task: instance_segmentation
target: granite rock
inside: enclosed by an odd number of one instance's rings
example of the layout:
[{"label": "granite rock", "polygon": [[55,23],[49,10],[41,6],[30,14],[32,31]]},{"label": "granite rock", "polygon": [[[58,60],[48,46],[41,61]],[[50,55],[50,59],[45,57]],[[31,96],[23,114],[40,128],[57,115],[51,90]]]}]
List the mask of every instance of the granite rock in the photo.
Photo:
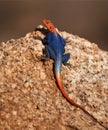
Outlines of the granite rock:
[{"label": "granite rock", "polygon": [[[87,115],[81,110],[69,104],[63,96],[57,87],[53,72],[53,61],[51,60],[44,63],[40,60],[43,54],[43,50],[44,46],[38,37],[44,38],[44,35],[39,31],[34,31],[29,33],[24,37],[17,39],[12,39],[6,42],[2,42],[0,45],[0,130],[63,130],[104,130],[104,128],[94,121]],[[68,94],[70,98],[74,99],[77,103],[81,105],[91,114],[99,121],[104,123],[102,124],[108,128],[108,52],[100,49],[98,45],[76,35],[73,35],[66,32],[59,32],[67,42],[65,49],[67,54],[68,51],[71,55],[69,60],[70,66],[62,66],[62,70],[61,72],[63,85]]]}]

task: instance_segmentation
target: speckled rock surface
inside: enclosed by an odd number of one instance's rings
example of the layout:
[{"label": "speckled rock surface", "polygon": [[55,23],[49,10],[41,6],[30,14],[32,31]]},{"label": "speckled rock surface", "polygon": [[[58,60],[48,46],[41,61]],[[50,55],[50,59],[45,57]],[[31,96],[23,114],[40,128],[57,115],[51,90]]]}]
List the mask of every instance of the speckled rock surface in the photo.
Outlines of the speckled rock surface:
[{"label": "speckled rock surface", "polygon": [[[42,51],[44,47],[38,37],[45,37],[39,31],[35,32],[36,31],[29,33],[24,37],[17,39],[12,39],[4,43],[3,41],[0,45],[0,130],[93,130],[104,130],[104,128],[94,121],[87,115],[81,110],[71,105],[66,101],[57,87],[54,77],[53,71],[53,61],[51,60],[44,63],[41,60],[41,56],[43,55],[43,51]],[[72,66],[62,66],[62,78],[64,87],[68,94],[73,99],[78,103],[83,105],[85,109],[101,122],[108,128],[108,53],[100,49],[97,45],[77,36],[65,32],[61,32],[61,34],[67,43],[66,48],[66,52],[69,52],[71,55],[69,62]]]}]

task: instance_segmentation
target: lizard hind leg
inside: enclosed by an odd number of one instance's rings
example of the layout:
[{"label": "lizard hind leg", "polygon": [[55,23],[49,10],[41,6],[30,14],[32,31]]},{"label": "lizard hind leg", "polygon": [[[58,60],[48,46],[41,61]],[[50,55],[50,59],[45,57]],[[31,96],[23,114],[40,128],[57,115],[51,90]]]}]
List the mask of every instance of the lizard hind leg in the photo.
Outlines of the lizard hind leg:
[{"label": "lizard hind leg", "polygon": [[50,59],[50,58],[55,60],[56,56],[55,52],[54,51],[50,46],[46,45],[45,44],[45,48],[44,52],[45,56],[43,56],[42,60],[46,61]]},{"label": "lizard hind leg", "polygon": [[70,54],[68,53],[66,54],[64,54],[62,58],[62,63],[65,65],[69,65],[69,63],[67,63],[70,57]]},{"label": "lizard hind leg", "polygon": [[50,55],[48,50],[46,45],[45,48],[43,50],[43,54],[44,54],[41,59],[43,61],[48,61],[50,59]]}]

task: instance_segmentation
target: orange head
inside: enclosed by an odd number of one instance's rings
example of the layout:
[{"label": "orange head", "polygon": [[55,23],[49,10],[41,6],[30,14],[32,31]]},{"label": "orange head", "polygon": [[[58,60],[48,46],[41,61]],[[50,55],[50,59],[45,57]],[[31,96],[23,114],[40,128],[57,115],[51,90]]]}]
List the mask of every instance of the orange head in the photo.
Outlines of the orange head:
[{"label": "orange head", "polygon": [[53,23],[49,20],[44,19],[43,22],[46,27],[50,32],[57,33],[56,29]]}]

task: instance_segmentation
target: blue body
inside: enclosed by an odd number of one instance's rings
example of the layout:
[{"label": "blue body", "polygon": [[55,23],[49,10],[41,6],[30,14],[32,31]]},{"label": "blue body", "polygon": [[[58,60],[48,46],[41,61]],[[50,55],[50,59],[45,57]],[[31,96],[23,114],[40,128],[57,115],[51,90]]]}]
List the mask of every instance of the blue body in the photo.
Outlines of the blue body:
[{"label": "blue body", "polygon": [[57,33],[49,32],[43,41],[44,46],[45,44],[45,48],[46,58],[48,59],[50,58],[54,60],[55,70],[55,74],[60,75],[61,70],[61,66],[63,62],[65,65],[70,57],[70,54],[69,53],[65,54],[64,55],[65,51],[65,48],[64,48],[66,44],[65,40],[58,34]]}]

